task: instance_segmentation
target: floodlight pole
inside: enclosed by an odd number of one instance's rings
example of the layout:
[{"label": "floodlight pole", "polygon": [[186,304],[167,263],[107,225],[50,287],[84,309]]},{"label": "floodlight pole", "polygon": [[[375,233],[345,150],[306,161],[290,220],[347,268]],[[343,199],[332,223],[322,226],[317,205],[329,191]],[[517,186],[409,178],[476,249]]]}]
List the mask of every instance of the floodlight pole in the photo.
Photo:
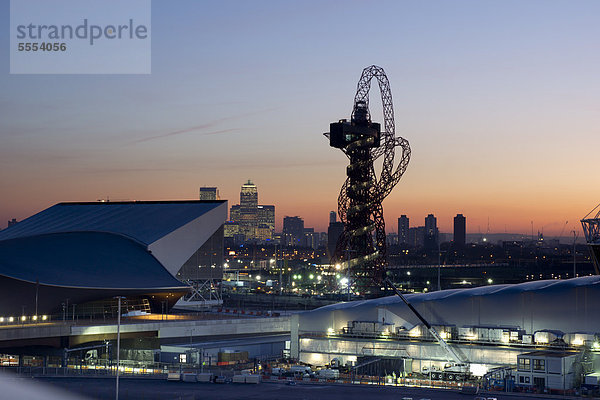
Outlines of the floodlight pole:
[{"label": "floodlight pole", "polygon": [[576,247],[577,233],[574,229],[573,232],[574,239],[573,244],[573,278],[577,277],[576,276]]},{"label": "floodlight pole", "polygon": [[[283,288],[282,273],[283,265],[280,269],[279,267],[279,295],[281,296],[283,293]],[[277,262],[277,244],[275,244],[275,253],[274,257],[275,263],[274,262],[276,269],[278,265]]]},{"label": "floodlight pole", "polygon": [[121,302],[122,296],[117,296],[118,302],[118,314],[117,337],[117,354],[116,377],[116,395],[115,400],[119,400],[119,378],[120,350],[120,334],[121,312]]},{"label": "floodlight pole", "polygon": [[38,307],[39,291],[39,280],[36,280],[36,287],[35,304],[35,315],[37,320],[38,311]]},{"label": "floodlight pole", "polygon": [[441,291],[441,247],[439,239],[439,236],[438,239],[438,261],[437,280],[437,290],[440,291]]}]

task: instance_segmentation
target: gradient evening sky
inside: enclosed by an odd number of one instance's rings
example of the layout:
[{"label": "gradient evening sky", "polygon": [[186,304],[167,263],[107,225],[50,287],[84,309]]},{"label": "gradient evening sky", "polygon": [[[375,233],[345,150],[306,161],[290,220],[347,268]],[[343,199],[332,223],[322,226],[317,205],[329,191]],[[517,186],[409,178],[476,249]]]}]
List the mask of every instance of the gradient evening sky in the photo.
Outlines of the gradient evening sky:
[{"label": "gradient evening sky", "polygon": [[[307,225],[325,231],[329,211],[337,208],[337,194],[343,182],[347,160],[340,150],[330,148],[323,135],[332,121],[349,117],[356,85],[362,69],[372,63],[383,67],[390,79],[396,115],[396,131],[411,143],[412,159],[404,177],[384,203],[388,232],[396,231],[396,217],[407,213],[413,225],[422,225],[427,213],[435,213],[441,230],[451,232],[452,217],[458,212],[466,215],[468,232],[486,231],[488,216],[492,232],[531,232],[531,221],[548,236],[579,227],[578,220],[600,201],[597,152],[600,130],[600,1],[505,0],[443,1],[152,1],[152,75],[10,75],[8,53],[9,0],[0,0],[0,19],[4,33],[0,39],[0,228],[12,217],[21,220],[59,201],[127,200],[197,199],[199,186],[217,186],[230,205],[238,203],[241,183],[251,178],[258,186],[260,204],[275,204],[278,230],[284,215],[300,215]],[[375,120],[381,120],[379,91],[373,86],[372,111]]]}]

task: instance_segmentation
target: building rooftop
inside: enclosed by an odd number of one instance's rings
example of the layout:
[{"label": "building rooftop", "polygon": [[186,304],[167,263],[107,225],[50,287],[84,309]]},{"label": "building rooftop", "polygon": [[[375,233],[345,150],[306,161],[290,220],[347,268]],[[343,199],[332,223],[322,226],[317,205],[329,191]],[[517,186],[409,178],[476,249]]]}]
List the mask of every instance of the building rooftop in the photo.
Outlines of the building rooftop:
[{"label": "building rooftop", "polygon": [[89,288],[120,288],[124,289],[173,288],[187,287],[172,276],[154,256],[141,244],[123,235],[100,232],[72,232],[64,233],[46,234],[0,241],[0,275],[27,282],[66,287]]},{"label": "building rooftop", "polygon": [[201,215],[217,207],[226,201],[212,200],[210,201],[146,201],[124,202],[93,202],[59,203],[24,220],[0,232],[0,241],[49,233],[84,231],[109,232],[118,233],[132,238],[146,245],[150,244],[197,218]]}]

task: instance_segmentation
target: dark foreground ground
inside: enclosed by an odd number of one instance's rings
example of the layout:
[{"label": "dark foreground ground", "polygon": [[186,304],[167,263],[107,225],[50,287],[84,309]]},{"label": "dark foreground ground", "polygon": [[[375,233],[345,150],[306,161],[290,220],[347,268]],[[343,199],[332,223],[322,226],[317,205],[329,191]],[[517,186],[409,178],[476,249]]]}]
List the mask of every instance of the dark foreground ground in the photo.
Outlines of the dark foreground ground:
[{"label": "dark foreground ground", "polygon": [[[245,399],[268,400],[346,400],[350,399],[373,400],[402,400],[403,398],[441,400],[451,400],[455,399],[466,400],[475,399],[474,395],[464,395],[454,391],[416,388],[407,388],[383,386],[376,386],[309,384],[299,384],[292,386],[279,383],[262,383],[257,385],[169,382],[161,380],[139,379],[126,379],[120,379],[120,400],[142,399],[155,400],[164,400],[171,399],[178,400]],[[115,399],[115,379],[87,378],[40,378],[35,381],[76,394],[83,395],[90,399]],[[524,398],[534,398],[494,393],[495,394],[479,395],[500,400]],[[553,396],[544,398],[557,398]]]}]

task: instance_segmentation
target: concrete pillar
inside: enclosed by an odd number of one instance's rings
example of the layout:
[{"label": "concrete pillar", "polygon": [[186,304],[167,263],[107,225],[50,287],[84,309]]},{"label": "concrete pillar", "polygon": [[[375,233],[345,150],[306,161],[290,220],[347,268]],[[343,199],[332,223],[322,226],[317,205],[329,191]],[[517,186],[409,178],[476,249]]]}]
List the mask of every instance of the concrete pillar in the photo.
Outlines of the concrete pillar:
[{"label": "concrete pillar", "polygon": [[290,334],[291,338],[290,349],[290,354],[291,358],[295,359],[299,359],[299,314],[293,314],[290,319]]}]

